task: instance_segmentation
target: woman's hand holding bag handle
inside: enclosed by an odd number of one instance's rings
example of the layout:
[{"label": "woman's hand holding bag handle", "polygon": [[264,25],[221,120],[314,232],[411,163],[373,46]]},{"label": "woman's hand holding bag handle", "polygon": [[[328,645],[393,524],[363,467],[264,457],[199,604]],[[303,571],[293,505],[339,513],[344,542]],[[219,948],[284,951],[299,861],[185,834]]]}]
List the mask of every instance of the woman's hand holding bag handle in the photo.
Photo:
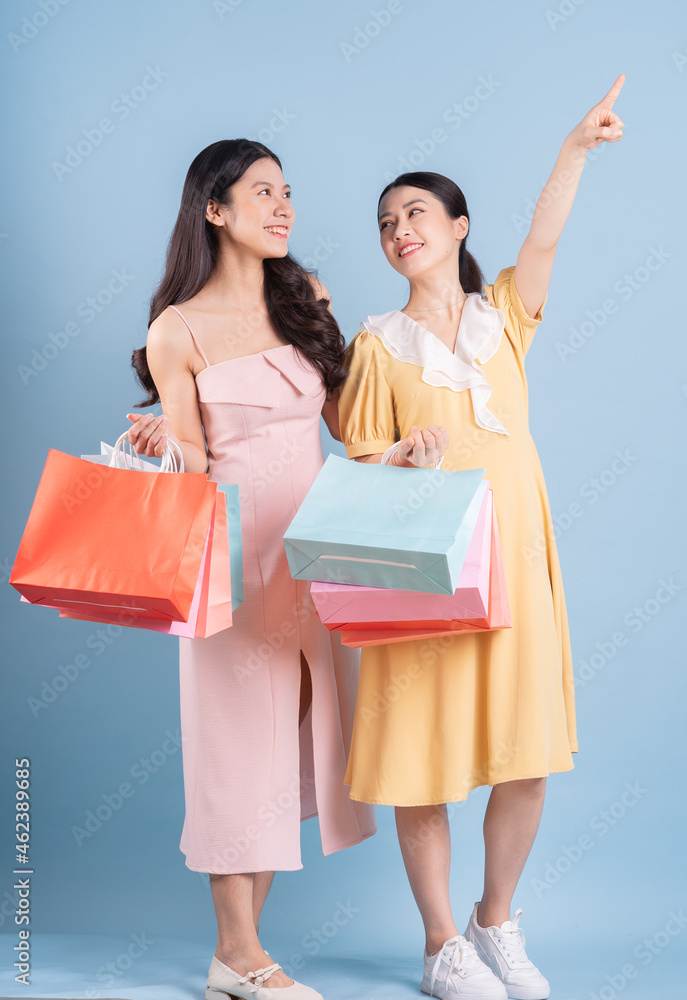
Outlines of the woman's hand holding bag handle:
[{"label": "woman's hand holding bag handle", "polygon": [[[184,472],[184,462],[183,453],[179,444],[171,437],[159,438],[156,444],[151,445],[150,438],[152,434],[146,439],[146,449],[143,454],[157,455],[162,459],[159,472]],[[143,470],[144,466],[140,458],[140,452],[136,450],[131,439],[131,428],[120,435],[114,445],[109,463],[111,467]],[[140,433],[136,439],[141,443]],[[149,446],[153,449],[147,450]]]},{"label": "woman's hand holding bag handle", "polygon": [[168,419],[164,414],[156,417],[152,414],[139,415],[130,413],[126,415],[133,424],[126,433],[129,443],[138,455],[144,455],[148,457],[163,457],[168,444],[175,445],[180,452],[180,444],[171,434],[168,423]]},{"label": "woman's hand holding bag handle", "polygon": [[433,468],[440,468],[448,443],[448,435],[445,427],[432,425],[425,430],[421,430],[415,426],[411,427],[411,436],[401,440],[390,447],[382,456],[381,463],[403,467],[423,467],[429,464]]}]

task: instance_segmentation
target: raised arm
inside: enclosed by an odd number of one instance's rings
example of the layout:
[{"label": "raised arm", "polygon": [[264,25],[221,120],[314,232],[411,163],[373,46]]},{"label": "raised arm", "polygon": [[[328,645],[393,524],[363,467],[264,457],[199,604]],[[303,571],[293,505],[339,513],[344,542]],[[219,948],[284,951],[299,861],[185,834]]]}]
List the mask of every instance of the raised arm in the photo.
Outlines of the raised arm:
[{"label": "raised arm", "polygon": [[622,138],[623,122],[611,108],[623,85],[626,76],[621,74],[603,99],[591,109],[565,139],[551,175],[537,200],[530,229],[519,251],[513,276],[518,293],[530,317],[534,317],[545,299],[549,285],[557,243],[571,210],[588,151],[603,142],[617,142]]}]

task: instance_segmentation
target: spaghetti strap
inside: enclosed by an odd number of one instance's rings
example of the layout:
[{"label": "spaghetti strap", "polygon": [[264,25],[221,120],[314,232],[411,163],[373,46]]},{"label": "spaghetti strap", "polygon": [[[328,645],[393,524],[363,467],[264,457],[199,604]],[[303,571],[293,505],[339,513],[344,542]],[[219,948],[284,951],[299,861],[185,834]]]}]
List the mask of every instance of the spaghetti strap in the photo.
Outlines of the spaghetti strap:
[{"label": "spaghetti strap", "polygon": [[192,330],[191,327],[186,319],[180,311],[175,305],[171,304],[171,308],[175,310],[181,318],[187,327],[195,344],[207,367],[211,367],[209,362],[200,344]]}]

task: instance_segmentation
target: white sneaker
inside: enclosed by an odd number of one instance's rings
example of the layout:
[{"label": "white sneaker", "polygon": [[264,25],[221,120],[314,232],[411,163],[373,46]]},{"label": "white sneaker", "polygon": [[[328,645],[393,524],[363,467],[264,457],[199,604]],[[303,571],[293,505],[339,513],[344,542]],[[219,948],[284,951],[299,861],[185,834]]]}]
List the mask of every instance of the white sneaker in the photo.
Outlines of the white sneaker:
[{"label": "white sneaker", "polygon": [[446,1000],[461,1000],[465,998],[472,1000],[507,1000],[507,993],[502,983],[480,959],[473,944],[460,934],[446,941],[437,954],[430,956],[424,952],[424,972],[421,987],[422,992]]},{"label": "white sneaker", "polygon": [[484,928],[479,925],[476,916],[479,902],[476,902],[465,933],[465,937],[474,944],[478,954],[490,967],[506,988],[508,997],[514,1000],[546,1000],[550,994],[550,984],[529,959],[525,951],[525,939],[524,932],[519,926],[519,919],[523,909],[517,909],[513,919],[505,921],[499,927],[495,925]]}]

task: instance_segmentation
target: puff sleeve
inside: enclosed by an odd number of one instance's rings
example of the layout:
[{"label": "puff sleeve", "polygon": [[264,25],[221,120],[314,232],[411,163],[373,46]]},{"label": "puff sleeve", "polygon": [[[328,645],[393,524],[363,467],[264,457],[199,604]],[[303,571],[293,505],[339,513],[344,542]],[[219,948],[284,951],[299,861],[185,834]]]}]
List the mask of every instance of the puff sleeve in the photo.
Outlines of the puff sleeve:
[{"label": "puff sleeve", "polygon": [[505,321],[505,332],[517,351],[526,354],[532,343],[536,329],[543,318],[543,309],[548,298],[548,292],[535,317],[530,317],[527,313],[518,293],[514,278],[515,264],[501,270],[493,284],[487,284],[483,286],[485,292],[491,303],[504,313]]},{"label": "puff sleeve", "polygon": [[349,344],[346,353],[346,360],[349,370],[347,379],[340,391],[338,407],[341,437],[349,459],[365,455],[385,452],[396,441],[396,423],[393,393],[387,381],[385,374],[390,358],[375,335],[363,328]]}]

